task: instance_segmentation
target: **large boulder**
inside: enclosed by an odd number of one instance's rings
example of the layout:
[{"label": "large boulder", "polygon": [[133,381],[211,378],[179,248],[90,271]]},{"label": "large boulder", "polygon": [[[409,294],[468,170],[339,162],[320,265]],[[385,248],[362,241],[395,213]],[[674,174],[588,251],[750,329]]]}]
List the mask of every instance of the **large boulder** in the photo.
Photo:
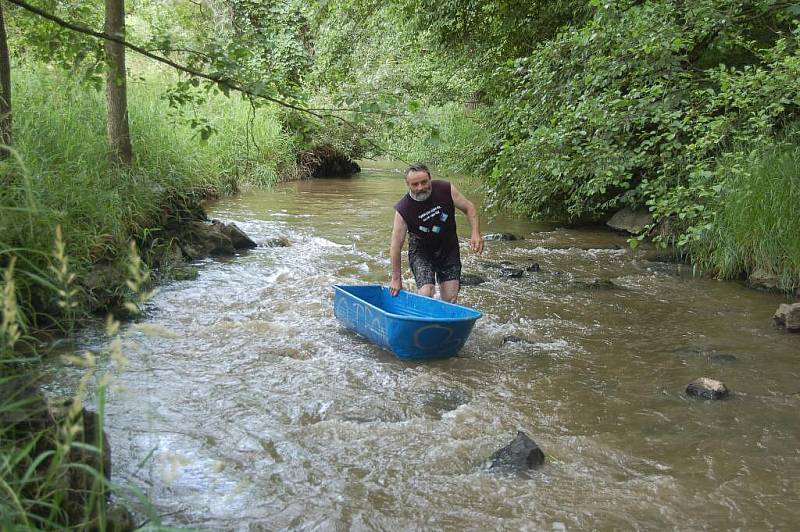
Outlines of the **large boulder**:
[{"label": "large boulder", "polygon": [[788,330],[796,332],[800,331],[800,303],[795,303],[793,304],[781,304],[778,308],[773,317],[773,322],[777,325],[784,327]]},{"label": "large boulder", "polygon": [[523,431],[518,431],[517,436],[506,446],[493,453],[488,460],[488,469],[495,469],[517,471],[524,471],[535,468],[543,464],[545,460],[545,455],[538,445],[528,436]]},{"label": "large boulder", "polygon": [[330,144],[318,145],[307,151],[301,152],[298,156],[298,166],[302,174],[311,177],[319,178],[332,177],[349,177],[357,173],[361,170],[358,164],[353,161],[349,156],[339,151]]},{"label": "large boulder", "polygon": [[646,210],[634,210],[628,207],[625,207],[613,215],[607,223],[608,226],[619,231],[625,231],[632,234],[638,234],[648,225],[652,224],[653,220],[651,213]]}]

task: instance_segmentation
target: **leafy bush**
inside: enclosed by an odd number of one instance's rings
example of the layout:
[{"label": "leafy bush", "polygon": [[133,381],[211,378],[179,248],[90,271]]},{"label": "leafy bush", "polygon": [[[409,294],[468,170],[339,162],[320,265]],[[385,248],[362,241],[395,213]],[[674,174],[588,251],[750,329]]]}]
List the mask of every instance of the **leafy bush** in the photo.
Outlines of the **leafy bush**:
[{"label": "leafy bush", "polygon": [[[488,181],[493,205],[507,205],[531,217],[571,220],[602,217],[617,207],[649,205],[657,218],[677,216],[685,220],[684,229],[691,227],[706,200],[716,159],[736,142],[770,137],[785,123],[796,118],[799,106],[797,31],[766,43],[747,38],[751,32],[743,6],[734,14],[710,1],[697,2],[691,10],[681,9],[672,1],[640,3],[621,2],[598,6],[597,16],[579,28],[570,28],[537,47],[533,54],[514,62],[504,71],[509,94],[497,108],[495,136],[501,147]],[[719,64],[703,68],[710,55],[720,57],[720,51],[739,58],[749,55],[754,63],[735,68]],[[773,12],[763,11],[765,18],[775,17],[778,25],[786,21]],[[754,6],[768,10],[768,4]]]}]

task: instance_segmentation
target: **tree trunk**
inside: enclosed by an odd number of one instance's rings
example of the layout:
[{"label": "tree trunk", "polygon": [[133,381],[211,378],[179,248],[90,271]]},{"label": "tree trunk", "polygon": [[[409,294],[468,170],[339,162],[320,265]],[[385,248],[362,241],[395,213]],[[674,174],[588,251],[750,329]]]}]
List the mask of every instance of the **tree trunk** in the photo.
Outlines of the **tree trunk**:
[{"label": "tree trunk", "polygon": [[12,144],[11,84],[10,67],[10,61],[2,7],[2,0],[0,0],[0,159],[4,159],[8,157],[10,153],[8,149]]},{"label": "tree trunk", "polygon": [[[132,150],[128,120],[125,51],[123,44],[108,40],[104,43],[108,67],[106,83],[107,107],[107,132],[112,162],[127,165],[132,162]],[[125,36],[125,17],[124,0],[105,0],[105,33],[122,38]]]}]

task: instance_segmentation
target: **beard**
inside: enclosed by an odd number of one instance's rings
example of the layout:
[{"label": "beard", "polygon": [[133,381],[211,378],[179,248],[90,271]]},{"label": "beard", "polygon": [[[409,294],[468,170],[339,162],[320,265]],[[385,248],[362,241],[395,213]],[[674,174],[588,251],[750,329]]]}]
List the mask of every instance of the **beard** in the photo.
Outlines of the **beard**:
[{"label": "beard", "polygon": [[432,189],[428,189],[427,191],[416,193],[409,191],[409,196],[414,200],[420,202],[426,201],[430,197],[432,193]]}]

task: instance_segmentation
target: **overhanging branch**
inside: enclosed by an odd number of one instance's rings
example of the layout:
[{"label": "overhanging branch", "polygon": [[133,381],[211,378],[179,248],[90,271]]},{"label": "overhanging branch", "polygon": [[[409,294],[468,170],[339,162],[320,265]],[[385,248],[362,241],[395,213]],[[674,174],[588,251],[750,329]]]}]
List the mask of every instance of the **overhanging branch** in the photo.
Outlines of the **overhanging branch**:
[{"label": "overhanging branch", "polygon": [[[321,120],[332,119],[339,121],[354,131],[358,131],[355,124],[340,116],[333,114],[322,114],[310,109],[304,108],[283,100],[251,90],[221,75],[212,75],[188,67],[163,56],[154,53],[141,46],[129,42],[118,36],[94,30],[86,26],[65,20],[49,12],[20,0],[5,0],[10,3],[69,30],[99,39],[116,42],[133,51],[152,60],[169,66],[178,71],[196,78],[204,79],[215,83],[219,86],[244,94],[251,97],[265,100],[286,108],[294,110],[317,118]],[[402,161],[402,158],[366,137],[366,141],[380,152],[389,154]]]}]

